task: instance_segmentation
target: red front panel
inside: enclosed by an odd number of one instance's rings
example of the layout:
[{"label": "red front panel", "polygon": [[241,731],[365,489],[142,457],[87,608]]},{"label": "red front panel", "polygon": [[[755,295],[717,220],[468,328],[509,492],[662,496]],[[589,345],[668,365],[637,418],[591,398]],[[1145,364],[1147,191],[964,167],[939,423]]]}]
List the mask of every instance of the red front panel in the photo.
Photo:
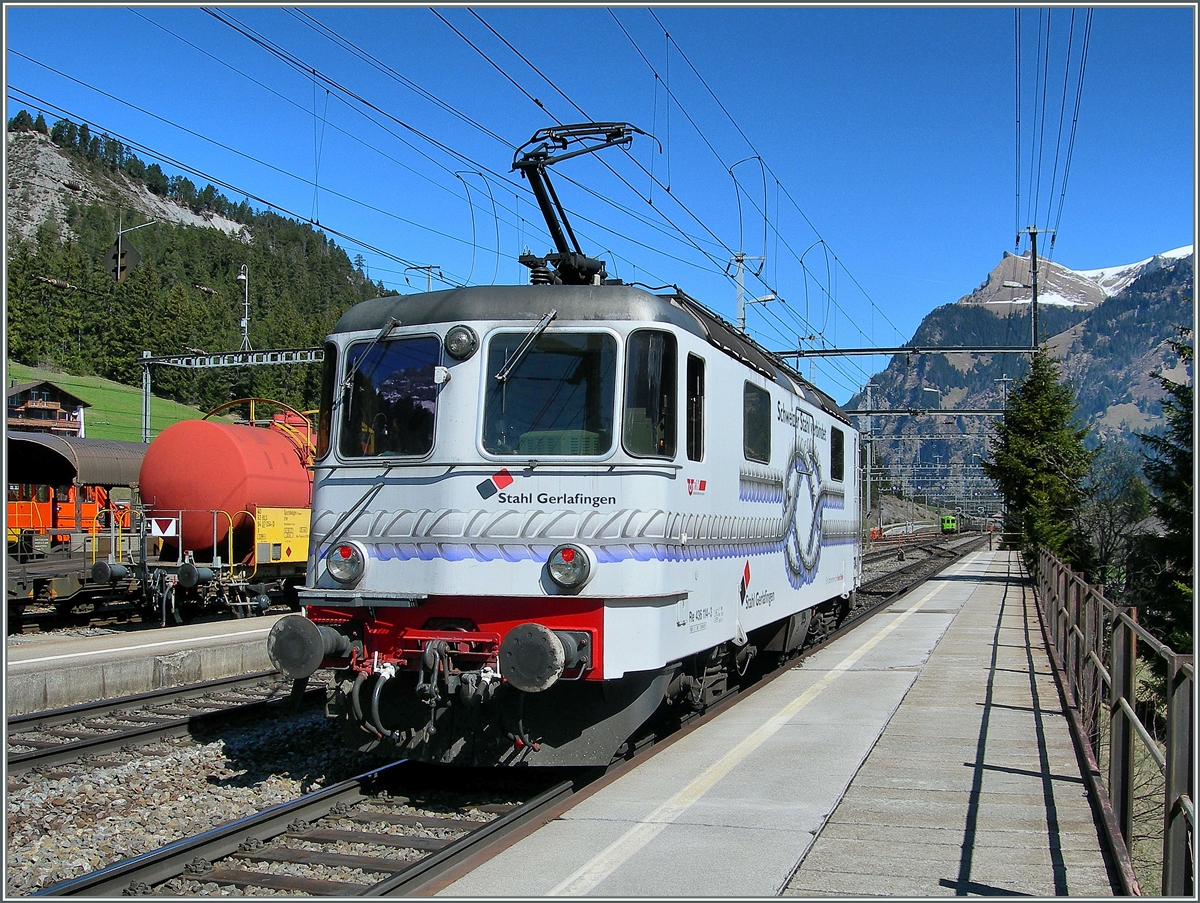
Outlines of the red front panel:
[{"label": "red front panel", "polygon": [[595,599],[552,598],[470,597],[432,597],[416,607],[377,607],[371,620],[369,608],[344,609],[309,606],[306,614],[314,623],[334,625],[357,621],[365,630],[365,659],[372,662],[378,653],[379,663],[392,662],[402,667],[414,664],[413,655],[432,634],[453,641],[463,641],[463,653],[469,659],[480,659],[478,665],[489,664],[495,669],[499,644],[510,630],[522,623],[537,622],[552,630],[587,631],[591,637],[591,667],[584,679],[603,680],[603,601]]}]

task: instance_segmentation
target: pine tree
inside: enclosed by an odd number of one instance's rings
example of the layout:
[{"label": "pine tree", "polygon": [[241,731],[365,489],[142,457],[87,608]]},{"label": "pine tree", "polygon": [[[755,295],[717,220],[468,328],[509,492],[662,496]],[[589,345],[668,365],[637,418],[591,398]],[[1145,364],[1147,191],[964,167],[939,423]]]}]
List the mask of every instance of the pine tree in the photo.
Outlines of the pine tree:
[{"label": "pine tree", "polygon": [[1012,388],[1003,418],[995,424],[992,459],[983,462],[984,471],[997,485],[1006,505],[1006,531],[1019,533],[1027,546],[1042,546],[1073,564],[1086,559],[1082,538],[1077,531],[1077,513],[1084,499],[1083,483],[1094,455],[1083,446],[1086,429],[1076,424],[1075,417],[1077,407],[1072,390],[1059,379],[1058,365],[1043,348],[1034,353],[1028,374]]},{"label": "pine tree", "polygon": [[[1154,374],[1168,396],[1162,403],[1167,428],[1164,435],[1138,434],[1144,444],[1144,471],[1154,495],[1152,507],[1163,527],[1163,534],[1147,536],[1139,550],[1139,582],[1136,601],[1142,622],[1177,653],[1192,654],[1194,597],[1194,558],[1192,532],[1194,513],[1194,386],[1189,382],[1175,382],[1160,372]],[[1171,347],[1189,370],[1193,369],[1194,353],[1190,329],[1180,328],[1180,338],[1171,342]]]},{"label": "pine tree", "polygon": [[1151,504],[1150,491],[1142,477],[1139,456],[1125,443],[1107,443],[1098,449],[1085,485],[1086,500],[1080,511],[1080,528],[1088,539],[1090,555],[1084,571],[1089,582],[1103,584],[1107,599],[1116,602],[1124,599],[1128,588],[1130,559],[1142,537]]},{"label": "pine tree", "polygon": [[26,110],[22,109],[8,122],[8,131],[29,131],[34,129],[34,121],[30,115]]}]

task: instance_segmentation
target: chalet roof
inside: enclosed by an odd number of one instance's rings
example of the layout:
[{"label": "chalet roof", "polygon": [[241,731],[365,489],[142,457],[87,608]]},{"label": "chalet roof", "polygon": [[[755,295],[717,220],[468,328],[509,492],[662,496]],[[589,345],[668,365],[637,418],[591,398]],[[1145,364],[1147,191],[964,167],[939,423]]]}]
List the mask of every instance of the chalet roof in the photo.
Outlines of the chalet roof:
[{"label": "chalet roof", "polygon": [[72,484],[106,486],[134,486],[138,484],[141,464],[148,445],[136,442],[82,438],[27,431],[9,430],[7,434],[7,477],[9,482],[45,484],[56,486]]},{"label": "chalet roof", "polygon": [[64,400],[68,399],[76,402],[78,406],[91,407],[92,405],[70,392],[66,390],[49,380],[39,380],[24,383],[16,384],[7,388],[6,393],[6,397],[11,397],[22,392],[45,385],[53,388],[62,396]]}]

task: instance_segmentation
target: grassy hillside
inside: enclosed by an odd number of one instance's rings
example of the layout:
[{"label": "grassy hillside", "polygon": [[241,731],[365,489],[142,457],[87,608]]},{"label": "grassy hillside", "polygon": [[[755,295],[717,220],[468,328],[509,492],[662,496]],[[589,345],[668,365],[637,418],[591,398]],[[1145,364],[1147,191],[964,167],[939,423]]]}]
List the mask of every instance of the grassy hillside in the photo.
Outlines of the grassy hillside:
[{"label": "grassy hillside", "polygon": [[[86,436],[90,438],[141,441],[142,394],[139,389],[95,376],[79,376],[27,366],[9,360],[7,364],[6,388],[11,385],[46,379],[92,405],[84,413]],[[203,417],[205,411],[151,395],[151,438],[176,421]]]}]

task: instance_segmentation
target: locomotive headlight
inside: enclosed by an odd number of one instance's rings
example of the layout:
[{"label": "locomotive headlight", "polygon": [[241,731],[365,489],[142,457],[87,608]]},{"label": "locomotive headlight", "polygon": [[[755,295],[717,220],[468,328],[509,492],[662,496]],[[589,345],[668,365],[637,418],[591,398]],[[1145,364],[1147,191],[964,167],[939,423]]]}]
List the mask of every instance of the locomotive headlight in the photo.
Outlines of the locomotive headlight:
[{"label": "locomotive headlight", "polygon": [[461,361],[469,359],[476,351],[478,347],[478,338],[475,332],[470,327],[463,325],[456,325],[447,332],[444,342],[444,348],[449,355],[456,360]]},{"label": "locomotive headlight", "polygon": [[554,548],[547,561],[547,572],[553,582],[563,589],[570,590],[579,589],[588,581],[593,571],[592,553],[585,547],[574,544],[564,544]]},{"label": "locomotive headlight", "polygon": [[326,555],[326,561],[328,572],[333,579],[344,585],[353,585],[361,579],[365,570],[366,560],[366,553],[359,544],[352,542],[342,542],[333,546]]}]

